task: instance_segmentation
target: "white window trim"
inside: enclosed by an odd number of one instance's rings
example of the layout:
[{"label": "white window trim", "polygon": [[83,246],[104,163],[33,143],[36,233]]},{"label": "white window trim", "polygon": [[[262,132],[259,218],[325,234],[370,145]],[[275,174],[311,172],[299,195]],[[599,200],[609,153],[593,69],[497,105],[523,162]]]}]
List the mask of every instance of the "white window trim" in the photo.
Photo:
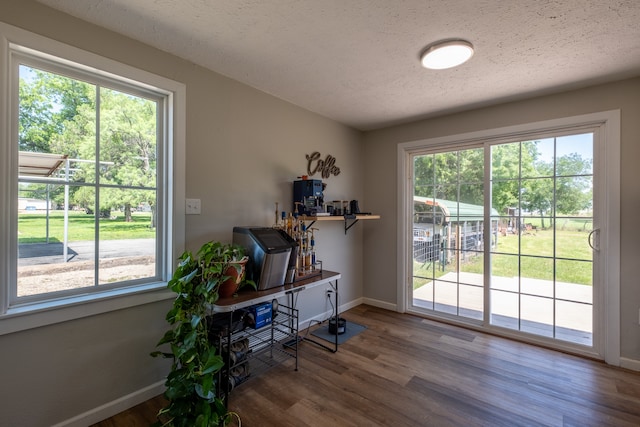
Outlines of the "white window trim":
[{"label": "white window trim", "polygon": [[[599,296],[607,315],[594,314],[601,319],[593,328],[599,328],[604,341],[601,345],[603,354],[599,355],[607,364],[620,366],[620,163],[620,110],[607,111],[532,123],[417,141],[413,141],[397,144],[397,195],[397,243],[398,247],[397,256],[398,273],[397,278],[397,308],[399,312],[407,312],[409,305],[409,287],[412,286],[409,243],[412,225],[406,212],[411,212],[413,201],[410,171],[411,167],[410,160],[413,153],[428,147],[464,146],[470,143],[480,143],[488,141],[519,141],[522,135],[560,131],[570,127],[589,126],[599,127],[602,132],[599,136],[603,143],[599,145],[602,170],[597,171],[604,176],[603,187],[598,190],[605,199],[601,202],[609,208],[601,214],[601,228],[607,233],[600,233],[600,253],[605,259],[600,264],[602,268],[599,272],[601,283],[606,283],[607,289],[605,293]],[[575,351],[574,347],[568,346],[567,351]]]},{"label": "white window trim", "polygon": [[[184,251],[185,243],[186,99],[186,88],[184,84],[97,55],[35,34],[4,23],[0,22],[0,109],[0,129],[4,130],[0,135],[0,169],[7,172],[0,174],[0,213],[9,212],[13,205],[11,197],[15,192],[11,178],[16,172],[17,148],[11,142],[17,132],[14,124],[17,118],[11,108],[11,97],[9,52],[12,44],[48,54],[87,66],[95,72],[126,77],[136,82],[146,82],[154,87],[165,90],[172,105],[164,124],[170,139],[167,154],[173,158],[166,172],[170,178],[164,186],[165,198],[172,208],[167,220],[168,225],[165,239],[166,257],[164,277],[170,277],[174,261]],[[16,277],[11,277],[12,267],[10,239],[2,238],[0,242],[0,335],[75,319],[172,298],[174,294],[166,289],[166,282],[161,282],[110,290],[9,308],[8,283]],[[0,236],[11,236],[12,220],[3,214],[0,218]]]}]

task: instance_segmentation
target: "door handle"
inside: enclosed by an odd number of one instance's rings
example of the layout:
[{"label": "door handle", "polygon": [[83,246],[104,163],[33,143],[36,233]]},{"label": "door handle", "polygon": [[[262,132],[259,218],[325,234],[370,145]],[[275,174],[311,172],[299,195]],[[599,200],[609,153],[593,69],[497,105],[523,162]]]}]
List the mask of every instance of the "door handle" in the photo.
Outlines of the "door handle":
[{"label": "door handle", "polygon": [[[599,251],[599,229],[594,229],[589,233],[588,238],[588,243],[592,250]],[[594,244],[594,240],[592,240],[592,237],[592,236],[597,233],[597,234],[595,242],[595,247]]]}]

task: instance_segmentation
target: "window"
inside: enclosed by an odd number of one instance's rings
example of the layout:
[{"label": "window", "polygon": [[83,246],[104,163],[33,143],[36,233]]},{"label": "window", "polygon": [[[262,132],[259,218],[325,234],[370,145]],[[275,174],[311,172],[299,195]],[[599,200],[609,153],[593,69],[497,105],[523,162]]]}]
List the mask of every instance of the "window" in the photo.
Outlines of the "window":
[{"label": "window", "polygon": [[[178,109],[183,109],[184,88],[181,84],[3,25],[3,35],[11,34],[11,43],[4,39],[6,58],[1,58],[11,72],[6,77],[10,103],[2,118],[7,124],[0,147],[4,159],[0,182],[9,191],[0,204],[3,235],[10,236],[0,249],[2,281],[0,318],[68,305],[82,301],[98,301],[104,297],[125,296],[164,287],[176,255],[181,251],[183,224],[183,200],[183,148],[175,142],[185,134]],[[37,46],[48,46],[46,51],[38,50]]]}]

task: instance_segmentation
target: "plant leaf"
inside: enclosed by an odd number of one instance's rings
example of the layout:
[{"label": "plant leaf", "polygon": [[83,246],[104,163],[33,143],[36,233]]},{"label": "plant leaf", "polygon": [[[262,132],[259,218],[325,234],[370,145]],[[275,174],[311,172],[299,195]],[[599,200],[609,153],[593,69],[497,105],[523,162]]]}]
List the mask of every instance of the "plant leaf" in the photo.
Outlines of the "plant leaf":
[{"label": "plant leaf", "polygon": [[203,389],[202,385],[198,383],[196,383],[194,387],[195,391],[196,391],[197,395],[204,399],[209,400],[214,398],[215,396],[210,390],[206,392]]},{"label": "plant leaf", "polygon": [[155,357],[169,358],[173,359],[174,357],[175,356],[171,353],[168,353],[159,351],[155,351],[151,353],[150,352],[150,356]]},{"label": "plant leaf", "polygon": [[165,334],[157,344],[156,346],[158,346],[163,345],[163,344],[172,342],[175,339],[174,332],[173,330],[168,330]]},{"label": "plant leaf", "polygon": [[201,316],[200,316],[193,314],[191,320],[191,325],[193,329],[196,329],[201,320]]},{"label": "plant leaf", "polygon": [[209,357],[201,373],[203,375],[204,375],[219,371],[224,365],[224,361],[222,357],[216,354],[215,355],[213,351],[209,353]]}]

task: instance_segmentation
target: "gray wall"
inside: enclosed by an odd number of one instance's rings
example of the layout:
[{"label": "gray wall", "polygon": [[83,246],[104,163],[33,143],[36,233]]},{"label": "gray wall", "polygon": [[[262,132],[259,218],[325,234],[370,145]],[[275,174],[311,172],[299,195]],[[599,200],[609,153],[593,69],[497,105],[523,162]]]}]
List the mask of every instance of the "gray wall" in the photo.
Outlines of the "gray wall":
[{"label": "gray wall", "polygon": [[[305,155],[314,151],[335,156],[341,175],[326,180],[328,199],[362,199],[361,133],[160,51],[44,7],[31,0],[0,2],[0,20],[10,24],[186,84],[187,90],[186,197],[202,199],[202,215],[186,218],[186,244],[190,250],[211,239],[231,241],[233,225],[272,225],[274,218],[275,202],[290,210],[293,180],[307,171]],[[68,420],[163,380],[169,364],[147,356],[166,329],[165,316],[170,300],[0,336],[0,426],[47,426]],[[345,236],[341,222],[317,223],[317,254],[325,269],[342,272],[340,303],[352,302],[362,296],[362,228],[356,226]],[[301,293],[298,303],[302,320],[321,315],[329,308],[320,288]]]},{"label": "gray wall", "polygon": [[515,125],[609,110],[621,109],[621,168],[620,172],[621,188],[621,257],[620,261],[621,289],[621,356],[635,362],[637,367],[640,362],[640,326],[638,322],[638,312],[640,305],[640,284],[638,280],[637,261],[640,254],[640,227],[636,224],[640,207],[640,169],[637,164],[640,157],[640,77],[610,84],[596,86],[584,89],[450,115],[366,133],[363,155],[365,167],[365,199],[369,201],[373,210],[381,214],[384,219],[377,227],[366,227],[364,251],[365,260],[364,283],[364,297],[388,305],[396,305],[396,255],[397,251],[396,238],[397,215],[395,204],[391,202],[397,200],[397,147],[399,143]]}]

